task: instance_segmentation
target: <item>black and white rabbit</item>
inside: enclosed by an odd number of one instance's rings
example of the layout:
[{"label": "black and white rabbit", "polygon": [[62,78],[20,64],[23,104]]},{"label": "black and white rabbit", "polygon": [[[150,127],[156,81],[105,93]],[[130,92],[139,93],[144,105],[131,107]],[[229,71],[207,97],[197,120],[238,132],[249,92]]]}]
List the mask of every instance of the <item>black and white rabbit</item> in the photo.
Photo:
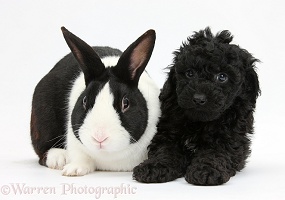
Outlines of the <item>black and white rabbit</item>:
[{"label": "black and white rabbit", "polygon": [[33,96],[31,118],[31,136],[33,147],[39,158],[39,163],[50,168],[62,169],[62,174],[68,176],[78,176],[87,174],[96,170],[125,171],[130,171],[147,157],[147,147],[156,131],[156,126],[160,115],[159,90],[153,81],[144,70],[151,56],[155,42],[155,31],[150,29],[129,46],[123,53],[119,50],[108,47],[91,47],[62,26],[62,31],[65,39],[72,52],[59,61],[54,67],[36,86]]}]

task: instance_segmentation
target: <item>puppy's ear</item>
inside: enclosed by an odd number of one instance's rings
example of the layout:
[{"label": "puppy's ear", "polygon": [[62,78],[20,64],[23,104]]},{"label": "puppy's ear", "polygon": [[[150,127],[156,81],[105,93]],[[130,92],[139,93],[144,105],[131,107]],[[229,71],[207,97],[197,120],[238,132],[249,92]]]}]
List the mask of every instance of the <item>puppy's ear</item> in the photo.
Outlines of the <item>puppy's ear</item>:
[{"label": "puppy's ear", "polygon": [[242,95],[243,99],[248,99],[252,106],[255,107],[257,97],[259,96],[261,92],[260,90],[258,76],[255,70],[255,64],[253,63],[260,61],[256,59],[251,59],[251,60],[248,67],[246,68],[245,81],[243,87],[244,87],[244,91]]},{"label": "puppy's ear", "polygon": [[221,43],[225,43],[229,44],[232,40],[233,39],[233,35],[227,30],[224,30],[222,31],[216,35],[216,40]]},{"label": "puppy's ear", "polygon": [[168,77],[165,83],[164,84],[160,94],[159,98],[161,102],[164,102],[170,99],[170,98],[174,98],[176,95],[176,83],[175,70],[173,66],[168,74]]}]

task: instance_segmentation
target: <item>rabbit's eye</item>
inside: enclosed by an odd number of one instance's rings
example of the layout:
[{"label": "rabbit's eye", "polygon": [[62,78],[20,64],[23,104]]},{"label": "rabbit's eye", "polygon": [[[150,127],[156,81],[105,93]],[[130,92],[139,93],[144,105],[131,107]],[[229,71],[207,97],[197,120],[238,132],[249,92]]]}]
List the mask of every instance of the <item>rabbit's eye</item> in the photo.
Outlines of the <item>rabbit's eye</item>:
[{"label": "rabbit's eye", "polygon": [[129,104],[129,99],[126,97],[125,96],[122,100],[122,104],[121,108],[123,113],[128,110],[130,103]]},{"label": "rabbit's eye", "polygon": [[83,108],[86,110],[87,99],[86,95],[83,99],[82,104],[83,104]]}]

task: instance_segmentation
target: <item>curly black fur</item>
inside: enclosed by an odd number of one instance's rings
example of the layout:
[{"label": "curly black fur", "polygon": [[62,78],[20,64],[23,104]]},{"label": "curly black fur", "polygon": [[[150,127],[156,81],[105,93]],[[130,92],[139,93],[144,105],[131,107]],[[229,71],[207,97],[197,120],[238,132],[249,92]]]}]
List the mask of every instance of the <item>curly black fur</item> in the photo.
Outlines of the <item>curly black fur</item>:
[{"label": "curly black fur", "polygon": [[250,140],[249,135],[253,133],[253,113],[255,109],[256,100],[260,92],[258,79],[255,69],[255,64],[258,60],[245,50],[236,45],[230,43],[233,37],[229,31],[223,31],[214,36],[208,27],[190,36],[174,54],[174,61],[160,95],[162,115],[158,124],[158,130],[149,147],[149,158],[134,169],[133,178],[138,181],[148,183],[155,183],[171,181],[184,176],[187,182],[197,185],[218,185],[226,182],[239,171],[244,168],[247,159],[250,153]]}]

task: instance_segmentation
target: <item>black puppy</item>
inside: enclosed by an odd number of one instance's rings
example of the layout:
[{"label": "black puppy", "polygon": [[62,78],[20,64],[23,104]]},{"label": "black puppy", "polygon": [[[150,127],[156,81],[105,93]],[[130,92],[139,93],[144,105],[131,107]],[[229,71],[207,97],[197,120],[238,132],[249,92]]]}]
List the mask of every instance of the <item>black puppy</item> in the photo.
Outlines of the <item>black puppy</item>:
[{"label": "black puppy", "polygon": [[233,37],[229,31],[223,31],[214,36],[209,28],[197,32],[184,43],[178,51],[174,52],[174,60],[160,96],[162,115],[158,124],[158,131],[149,147],[149,158],[134,169],[133,178],[138,181],[148,183],[155,183],[171,181],[184,175],[187,182],[197,185],[218,185],[226,182],[245,166],[246,160],[250,153],[250,140],[249,135],[253,133],[253,113],[255,109],[256,100],[260,92],[258,78],[254,68],[257,61],[250,53],[236,45],[230,43]]}]

